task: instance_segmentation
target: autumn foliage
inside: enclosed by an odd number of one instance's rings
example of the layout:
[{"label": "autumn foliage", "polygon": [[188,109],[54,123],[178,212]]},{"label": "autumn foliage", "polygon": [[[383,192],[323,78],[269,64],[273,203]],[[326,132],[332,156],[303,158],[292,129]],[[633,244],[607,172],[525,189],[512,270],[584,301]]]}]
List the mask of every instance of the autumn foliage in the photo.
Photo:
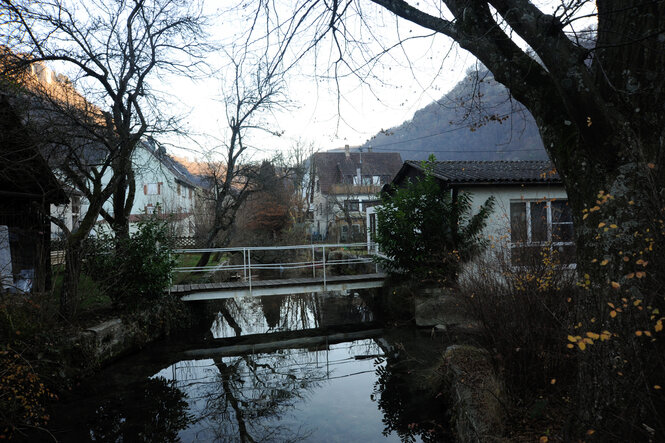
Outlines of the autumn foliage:
[{"label": "autumn foliage", "polygon": [[663,393],[665,368],[663,332],[665,301],[662,290],[665,286],[662,274],[663,258],[652,252],[665,236],[665,213],[655,205],[650,210],[651,226],[639,228],[637,224],[620,224],[614,215],[618,211],[633,210],[634,201],[616,205],[618,198],[606,191],[598,191],[596,204],[583,212],[584,221],[593,221],[594,229],[583,234],[612,246],[603,255],[585,258],[584,248],[575,269],[560,264],[555,253],[537,253],[530,262],[518,267],[511,265],[504,249],[496,248],[496,257],[477,264],[477,268],[463,279],[462,292],[483,325],[485,341],[503,372],[515,403],[530,408],[544,398],[551,405],[558,404],[560,408],[579,411],[574,420],[569,421],[562,435],[596,441],[660,441],[665,436],[665,397]]},{"label": "autumn foliage", "polygon": [[0,439],[11,438],[17,431],[27,427],[32,428],[44,426],[49,421],[49,416],[46,411],[46,401],[54,396],[47,388],[44,383],[35,372],[28,361],[24,359],[21,355],[9,347],[8,349],[0,350],[0,418]]}]

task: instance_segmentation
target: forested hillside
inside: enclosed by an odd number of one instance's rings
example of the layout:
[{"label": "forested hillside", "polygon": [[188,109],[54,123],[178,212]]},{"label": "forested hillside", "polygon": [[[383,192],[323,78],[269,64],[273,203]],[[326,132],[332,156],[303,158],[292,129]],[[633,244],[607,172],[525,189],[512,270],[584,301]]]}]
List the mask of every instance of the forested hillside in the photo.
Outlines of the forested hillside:
[{"label": "forested hillside", "polygon": [[520,103],[511,98],[505,87],[497,83],[488,71],[472,71],[445,96],[415,113],[412,119],[399,126],[380,132],[365,143],[361,148],[381,152],[393,151],[401,153],[403,160],[425,160],[431,152],[440,160],[541,160],[547,158],[533,117]]}]

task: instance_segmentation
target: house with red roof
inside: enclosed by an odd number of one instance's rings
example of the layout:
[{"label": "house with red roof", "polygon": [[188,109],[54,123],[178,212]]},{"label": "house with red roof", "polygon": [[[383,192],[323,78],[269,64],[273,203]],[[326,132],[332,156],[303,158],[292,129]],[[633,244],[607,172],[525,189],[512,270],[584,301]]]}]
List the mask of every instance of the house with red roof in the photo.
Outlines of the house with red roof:
[{"label": "house with red roof", "polygon": [[311,159],[312,185],[310,210],[312,222],[312,234],[314,238],[331,242],[364,242],[366,237],[365,220],[366,209],[378,202],[378,196],[383,186],[391,181],[402,165],[400,153],[378,152],[350,152],[348,145],[344,151],[333,151],[314,153]]}]

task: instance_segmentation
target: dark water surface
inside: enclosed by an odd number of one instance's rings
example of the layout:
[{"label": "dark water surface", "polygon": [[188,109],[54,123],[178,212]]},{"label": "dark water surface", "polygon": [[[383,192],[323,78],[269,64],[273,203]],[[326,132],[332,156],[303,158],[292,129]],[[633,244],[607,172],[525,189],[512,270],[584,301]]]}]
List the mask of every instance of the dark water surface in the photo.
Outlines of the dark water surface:
[{"label": "dark water surface", "polygon": [[412,330],[388,330],[383,323],[379,295],[371,289],[352,293],[305,294],[207,302],[197,306],[204,326],[185,337],[156,344],[114,364],[83,384],[61,401],[52,421],[54,434],[60,441],[217,441],[221,442],[296,441],[326,442],[443,441],[448,437],[445,428],[445,407],[440,396],[423,382],[428,376],[418,373],[432,363],[425,360],[437,354],[443,343]]}]

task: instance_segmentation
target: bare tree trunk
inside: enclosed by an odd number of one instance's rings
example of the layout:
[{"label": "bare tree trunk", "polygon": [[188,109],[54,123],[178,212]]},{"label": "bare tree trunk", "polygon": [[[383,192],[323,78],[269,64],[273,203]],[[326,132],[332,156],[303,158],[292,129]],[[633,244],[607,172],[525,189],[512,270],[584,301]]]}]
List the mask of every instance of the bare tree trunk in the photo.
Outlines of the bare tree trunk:
[{"label": "bare tree trunk", "polygon": [[81,270],[81,241],[67,241],[65,252],[65,273],[63,279],[62,291],[60,297],[60,312],[63,317],[69,319],[74,315],[76,305],[78,301],[78,289]]}]

